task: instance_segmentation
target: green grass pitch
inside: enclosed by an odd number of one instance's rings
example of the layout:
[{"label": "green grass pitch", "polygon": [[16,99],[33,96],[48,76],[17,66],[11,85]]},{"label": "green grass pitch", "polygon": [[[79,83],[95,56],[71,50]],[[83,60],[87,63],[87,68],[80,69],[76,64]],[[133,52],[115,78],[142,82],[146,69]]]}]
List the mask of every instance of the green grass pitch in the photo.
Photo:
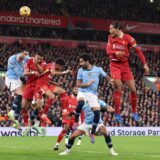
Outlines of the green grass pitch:
[{"label": "green grass pitch", "polygon": [[74,145],[71,154],[63,156],[59,156],[58,153],[64,151],[64,142],[62,142],[58,151],[53,151],[52,149],[57,137],[0,137],[0,160],[160,160],[160,137],[112,137],[113,142],[115,151],[119,153],[119,155],[115,157],[110,156],[107,148],[104,142],[104,138],[100,136],[95,138],[96,143],[91,145],[88,137],[83,137],[82,142],[80,146]]}]

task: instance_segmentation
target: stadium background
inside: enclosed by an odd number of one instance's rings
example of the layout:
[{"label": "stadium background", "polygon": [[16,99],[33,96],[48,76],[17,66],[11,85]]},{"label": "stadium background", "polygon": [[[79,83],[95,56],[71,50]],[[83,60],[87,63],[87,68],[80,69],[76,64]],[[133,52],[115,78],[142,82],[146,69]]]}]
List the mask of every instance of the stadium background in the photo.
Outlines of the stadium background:
[{"label": "stadium background", "polygon": [[[143,51],[149,65],[151,75],[156,75],[160,67],[160,0],[0,0],[0,76],[4,77],[7,66],[7,61],[9,57],[17,52],[28,47],[32,56],[35,51],[40,49],[46,53],[46,58],[47,62],[54,60],[59,57],[62,57],[66,63],[65,69],[69,67],[74,70],[73,74],[66,76],[53,79],[57,82],[63,82],[62,86],[70,93],[75,83],[76,75],[78,67],[78,55],[85,51],[92,53],[96,61],[96,65],[103,67],[106,72],[109,72],[108,63],[108,59],[105,52],[105,48],[107,41],[109,24],[114,20],[118,20],[122,23],[124,31],[132,35],[137,41]],[[160,160],[159,146],[160,142],[158,135],[160,136],[160,104],[158,101],[158,92],[154,92],[145,85],[143,79],[143,67],[135,53],[131,50],[131,56],[129,62],[134,75],[138,96],[138,102],[137,106],[138,112],[141,118],[141,124],[133,123],[130,117],[130,108],[128,90],[124,85],[123,89],[122,104],[121,109],[124,120],[124,127],[114,121],[114,115],[104,112],[103,116],[106,126],[114,127],[116,128],[110,128],[111,134],[113,140],[114,148],[120,155],[116,157],[110,157],[108,152],[106,152],[106,146],[103,137],[97,136],[95,145],[91,145],[88,137],[83,137],[81,146],[74,146],[71,154],[64,157],[59,157],[58,153],[52,150],[57,137],[37,137],[35,132],[33,130],[28,134],[36,137],[16,137],[22,135],[22,132],[11,128],[11,123],[6,115],[11,108],[12,100],[11,94],[7,88],[3,93],[0,93],[0,160],[7,160],[11,159],[22,160],[57,160],[62,159],[91,160],[95,160],[99,159],[104,160],[108,159],[125,160]],[[58,126],[47,128],[48,134],[59,133],[61,124],[61,107],[58,100],[52,106],[48,114],[52,122],[52,126]],[[107,82],[100,80],[99,94],[100,98],[105,100],[108,104],[113,105],[113,88]],[[26,18],[19,16],[19,8],[25,5],[31,7],[31,16]],[[60,147],[60,152],[64,151],[64,142]],[[118,137],[113,136],[118,133]]]},{"label": "stadium background", "polygon": [[[143,51],[149,65],[150,70],[150,74],[155,75],[160,67],[160,0],[155,0],[152,2],[148,0],[122,0],[108,0],[88,0],[84,1],[66,0],[33,0],[35,1],[27,0],[20,1],[10,0],[0,0],[0,66],[0,75],[4,76],[7,66],[8,57],[25,48],[30,50],[31,55],[33,55],[35,51],[40,49],[47,54],[45,58],[47,62],[53,61],[57,58],[60,57],[64,59],[66,63],[65,69],[69,67],[74,70],[73,74],[53,79],[57,82],[63,82],[62,86],[70,93],[75,84],[77,69],[79,68],[78,61],[78,55],[85,51],[92,53],[96,60],[95,64],[104,68],[105,72],[109,72],[108,61],[105,51],[105,47],[107,40],[109,23],[114,20],[120,20],[123,26],[125,32],[130,33],[137,41]],[[131,51],[131,56],[129,62],[133,72],[136,81],[136,85],[138,96],[138,105],[137,109],[141,119],[141,124],[136,124],[130,117],[130,109],[128,89],[124,85],[123,92],[121,109],[124,120],[124,126],[160,126],[160,108],[158,105],[158,92],[154,92],[146,86],[143,81],[143,67],[140,62],[134,51]],[[11,93],[6,89],[0,96],[0,127],[9,127],[12,123],[8,120],[7,113],[11,109],[12,100]],[[113,87],[104,81],[101,80],[99,89],[99,97],[104,100],[109,104],[113,106]],[[52,126],[61,126],[61,108],[58,100],[52,106],[48,114],[48,115],[52,121]],[[24,5],[30,6],[32,12],[30,17],[28,19],[20,17],[18,13],[19,8]],[[121,125],[115,122],[113,114],[108,114],[106,111],[103,116],[106,126],[119,126]]]}]

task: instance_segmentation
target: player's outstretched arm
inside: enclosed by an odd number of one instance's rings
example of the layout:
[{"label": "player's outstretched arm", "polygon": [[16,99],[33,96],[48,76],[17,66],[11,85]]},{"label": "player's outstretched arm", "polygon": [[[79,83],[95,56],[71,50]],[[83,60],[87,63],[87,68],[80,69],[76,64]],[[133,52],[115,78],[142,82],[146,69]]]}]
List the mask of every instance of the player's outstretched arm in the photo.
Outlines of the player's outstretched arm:
[{"label": "player's outstretched arm", "polygon": [[50,71],[52,75],[62,75],[70,73],[72,73],[72,71],[71,70],[61,71],[63,72],[59,71],[54,70],[56,69],[51,69],[51,71]]},{"label": "player's outstretched arm", "polygon": [[140,59],[144,66],[145,74],[149,74],[149,68],[147,64],[146,60],[142,52],[139,48],[136,43],[133,45],[133,47],[134,49]]}]

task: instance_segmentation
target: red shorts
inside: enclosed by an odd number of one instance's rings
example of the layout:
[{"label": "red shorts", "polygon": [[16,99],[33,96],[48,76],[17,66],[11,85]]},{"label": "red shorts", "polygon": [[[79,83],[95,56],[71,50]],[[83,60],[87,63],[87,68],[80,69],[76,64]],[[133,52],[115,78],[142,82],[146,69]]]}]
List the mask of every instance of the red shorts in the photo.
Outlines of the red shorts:
[{"label": "red shorts", "polygon": [[110,72],[111,76],[113,79],[117,79],[125,81],[132,80],[134,79],[131,71],[129,67],[129,66],[128,62],[111,62],[110,65]]},{"label": "red shorts", "polygon": [[47,91],[49,90],[53,92],[54,91],[56,86],[54,85],[45,85],[47,84],[43,85],[40,87],[43,92],[43,94]]},{"label": "red shorts", "polygon": [[71,130],[73,126],[75,122],[76,121],[72,118],[68,118],[66,117],[62,119],[62,125],[67,124],[68,125]]},{"label": "red shorts", "polygon": [[23,90],[23,93],[22,98],[32,100],[35,92],[35,85],[33,84],[26,84]]}]

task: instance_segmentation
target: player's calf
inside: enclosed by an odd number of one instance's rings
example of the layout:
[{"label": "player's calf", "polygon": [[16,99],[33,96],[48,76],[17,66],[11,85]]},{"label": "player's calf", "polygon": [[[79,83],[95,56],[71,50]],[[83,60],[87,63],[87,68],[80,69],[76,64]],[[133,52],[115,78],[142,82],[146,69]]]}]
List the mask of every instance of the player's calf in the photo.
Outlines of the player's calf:
[{"label": "player's calf", "polygon": [[100,110],[94,110],[94,116],[93,123],[92,127],[91,134],[95,134],[97,126],[99,122],[100,116]]}]

